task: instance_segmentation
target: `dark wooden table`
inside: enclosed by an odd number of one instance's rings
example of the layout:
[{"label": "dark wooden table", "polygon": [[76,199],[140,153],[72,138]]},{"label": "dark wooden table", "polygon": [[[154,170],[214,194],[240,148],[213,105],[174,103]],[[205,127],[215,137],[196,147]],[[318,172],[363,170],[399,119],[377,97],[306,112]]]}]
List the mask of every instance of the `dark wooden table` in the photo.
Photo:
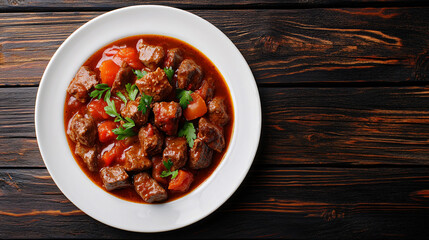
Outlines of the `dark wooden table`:
[{"label": "dark wooden table", "polygon": [[283,238],[358,239],[375,238],[402,239],[407,236],[423,238],[429,234],[429,7],[428,1],[334,0],[288,0],[244,1],[224,0],[213,2],[205,0],[169,1],[148,1],[144,2],[169,5],[188,10],[208,20],[224,32],[240,50],[250,65],[259,87],[263,114],[263,129],[259,150],[248,176],[238,190],[222,207],[206,218],[192,225],[179,230],[157,234],[139,234],[111,228],[91,218],[76,208],[58,189],[47,172],[38,149],[34,129],[34,103],[39,81],[50,58],[63,41],[76,29],[89,20],[105,12],[120,7],[143,3],[138,1],[102,1],[0,0],[0,238],[168,238]]}]

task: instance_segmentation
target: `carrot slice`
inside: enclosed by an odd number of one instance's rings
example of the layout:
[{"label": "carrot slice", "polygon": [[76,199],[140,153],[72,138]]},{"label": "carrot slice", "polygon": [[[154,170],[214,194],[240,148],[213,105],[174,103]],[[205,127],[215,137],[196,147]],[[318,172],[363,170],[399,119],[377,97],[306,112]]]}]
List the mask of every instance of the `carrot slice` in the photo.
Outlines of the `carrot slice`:
[{"label": "carrot slice", "polygon": [[108,85],[110,87],[112,86],[115,79],[116,75],[120,68],[119,66],[115,64],[116,63],[111,60],[105,60],[101,65],[99,69],[100,71],[100,76],[102,83],[104,83]]},{"label": "carrot slice", "polygon": [[190,172],[182,170],[178,170],[178,176],[177,174],[176,178],[172,179],[169,184],[168,189],[176,191],[185,192],[189,189],[190,186],[193,181],[193,176]]},{"label": "carrot slice", "polygon": [[202,97],[198,94],[196,93],[192,93],[191,96],[193,100],[192,100],[184,111],[183,113],[184,113],[185,118],[189,121],[195,119],[204,115],[207,111],[207,107],[205,102]]},{"label": "carrot slice", "polygon": [[121,48],[117,53],[116,56],[120,58],[124,61],[127,62],[128,65],[135,69],[141,69],[144,67],[142,63],[139,58],[139,55],[136,49],[131,47]]}]

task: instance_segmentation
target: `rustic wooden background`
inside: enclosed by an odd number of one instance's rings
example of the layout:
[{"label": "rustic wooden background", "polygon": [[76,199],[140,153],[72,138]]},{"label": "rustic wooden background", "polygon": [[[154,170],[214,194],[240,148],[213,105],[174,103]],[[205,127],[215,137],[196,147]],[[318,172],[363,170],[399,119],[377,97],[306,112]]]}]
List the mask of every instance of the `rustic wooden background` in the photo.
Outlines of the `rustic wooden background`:
[{"label": "rustic wooden background", "polygon": [[[0,238],[142,238],[146,237],[167,238],[283,238],[358,239],[375,238],[402,239],[407,236],[425,238],[429,232],[429,2],[400,0],[294,0],[236,1],[232,0],[212,1],[205,0],[171,1],[107,1],[0,0]],[[224,32],[240,50],[250,65],[259,87],[263,113],[263,130],[259,150],[249,174],[239,189],[220,209],[201,221],[179,230],[157,234],[140,234],[118,230],[102,224],[84,214],[65,198],[50,178],[38,150],[34,129],[34,105],[38,84],[49,59],[64,40],[81,25],[104,12],[121,7],[143,3],[153,3],[173,6],[188,10],[208,20]]]}]

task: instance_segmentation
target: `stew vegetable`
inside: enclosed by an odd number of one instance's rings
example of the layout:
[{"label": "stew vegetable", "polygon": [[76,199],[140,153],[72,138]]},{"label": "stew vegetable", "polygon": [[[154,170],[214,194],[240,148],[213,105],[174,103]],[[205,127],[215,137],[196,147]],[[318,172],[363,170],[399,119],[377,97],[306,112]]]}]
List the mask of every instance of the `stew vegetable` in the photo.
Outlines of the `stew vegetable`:
[{"label": "stew vegetable", "polygon": [[144,203],[164,202],[174,200],[187,194],[208,178],[223,158],[231,138],[234,118],[230,92],[223,78],[217,69],[207,57],[189,44],[174,38],[156,35],[139,35],[118,40],[104,47],[92,55],[79,69],[67,89],[64,114],[65,130],[70,148],[79,166],[94,183],[114,195],[126,200]]}]

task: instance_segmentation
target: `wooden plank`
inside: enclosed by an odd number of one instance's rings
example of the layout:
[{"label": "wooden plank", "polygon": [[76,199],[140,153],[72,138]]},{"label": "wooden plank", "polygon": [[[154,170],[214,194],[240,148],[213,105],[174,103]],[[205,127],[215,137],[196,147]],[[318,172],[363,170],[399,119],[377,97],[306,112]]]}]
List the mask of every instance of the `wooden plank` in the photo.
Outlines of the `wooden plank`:
[{"label": "wooden plank", "polygon": [[[428,81],[429,61],[429,8],[398,8],[368,9],[354,8],[352,9],[310,9],[288,10],[193,10],[190,11],[206,19],[222,30],[238,47],[248,62],[256,78],[258,84],[303,84],[328,83],[397,82],[411,82]],[[48,61],[65,38],[85,22],[103,13],[101,12],[52,12],[47,13],[0,13],[0,86],[8,86],[37,85]]]},{"label": "wooden plank", "polygon": [[0,238],[62,238],[140,238],[144,237],[169,238],[188,238],[199,239],[214,236],[218,238],[302,238],[310,238],[317,236],[323,239],[343,239],[352,236],[356,239],[419,237],[426,236],[429,232],[426,226],[429,209],[428,168],[304,168],[262,169],[254,167],[237,192],[218,210],[205,219],[181,230],[158,234],[139,234],[117,230],[102,224],[92,219],[79,210],[64,197],[50,178],[46,169],[0,170]]},{"label": "wooden plank", "polygon": [[134,0],[124,1],[109,1],[105,0],[97,1],[92,0],[88,1],[82,1],[78,3],[64,0],[60,1],[50,0],[35,0],[31,1],[17,0],[2,0],[0,3],[0,10],[5,11],[45,11],[98,10],[109,10],[133,5],[148,4],[164,5],[186,9],[206,9],[217,8],[221,9],[240,8],[288,8],[319,7],[352,6],[359,6],[363,7],[367,6],[398,6],[419,6],[428,4],[423,0],[337,0],[308,0],[304,1],[300,0],[265,0],[261,1],[249,0],[239,0],[241,1],[225,0],[218,1],[204,0],[168,1],[147,0],[143,2]]},{"label": "wooden plank", "polygon": [[[384,87],[382,88],[260,88],[263,117],[263,129],[259,152],[254,164],[365,164],[428,165],[429,147],[428,143],[429,135],[429,93],[427,87]],[[29,87],[27,88],[0,88],[0,167],[42,167],[43,163],[37,148],[34,129],[34,101],[37,88]]]},{"label": "wooden plank", "polygon": [[427,87],[405,87],[401,88],[280,88],[260,88],[264,126],[261,142],[260,153],[269,163],[320,164],[334,163],[345,164],[428,164],[429,149],[427,143],[429,136],[429,112],[427,107],[429,103]]}]

